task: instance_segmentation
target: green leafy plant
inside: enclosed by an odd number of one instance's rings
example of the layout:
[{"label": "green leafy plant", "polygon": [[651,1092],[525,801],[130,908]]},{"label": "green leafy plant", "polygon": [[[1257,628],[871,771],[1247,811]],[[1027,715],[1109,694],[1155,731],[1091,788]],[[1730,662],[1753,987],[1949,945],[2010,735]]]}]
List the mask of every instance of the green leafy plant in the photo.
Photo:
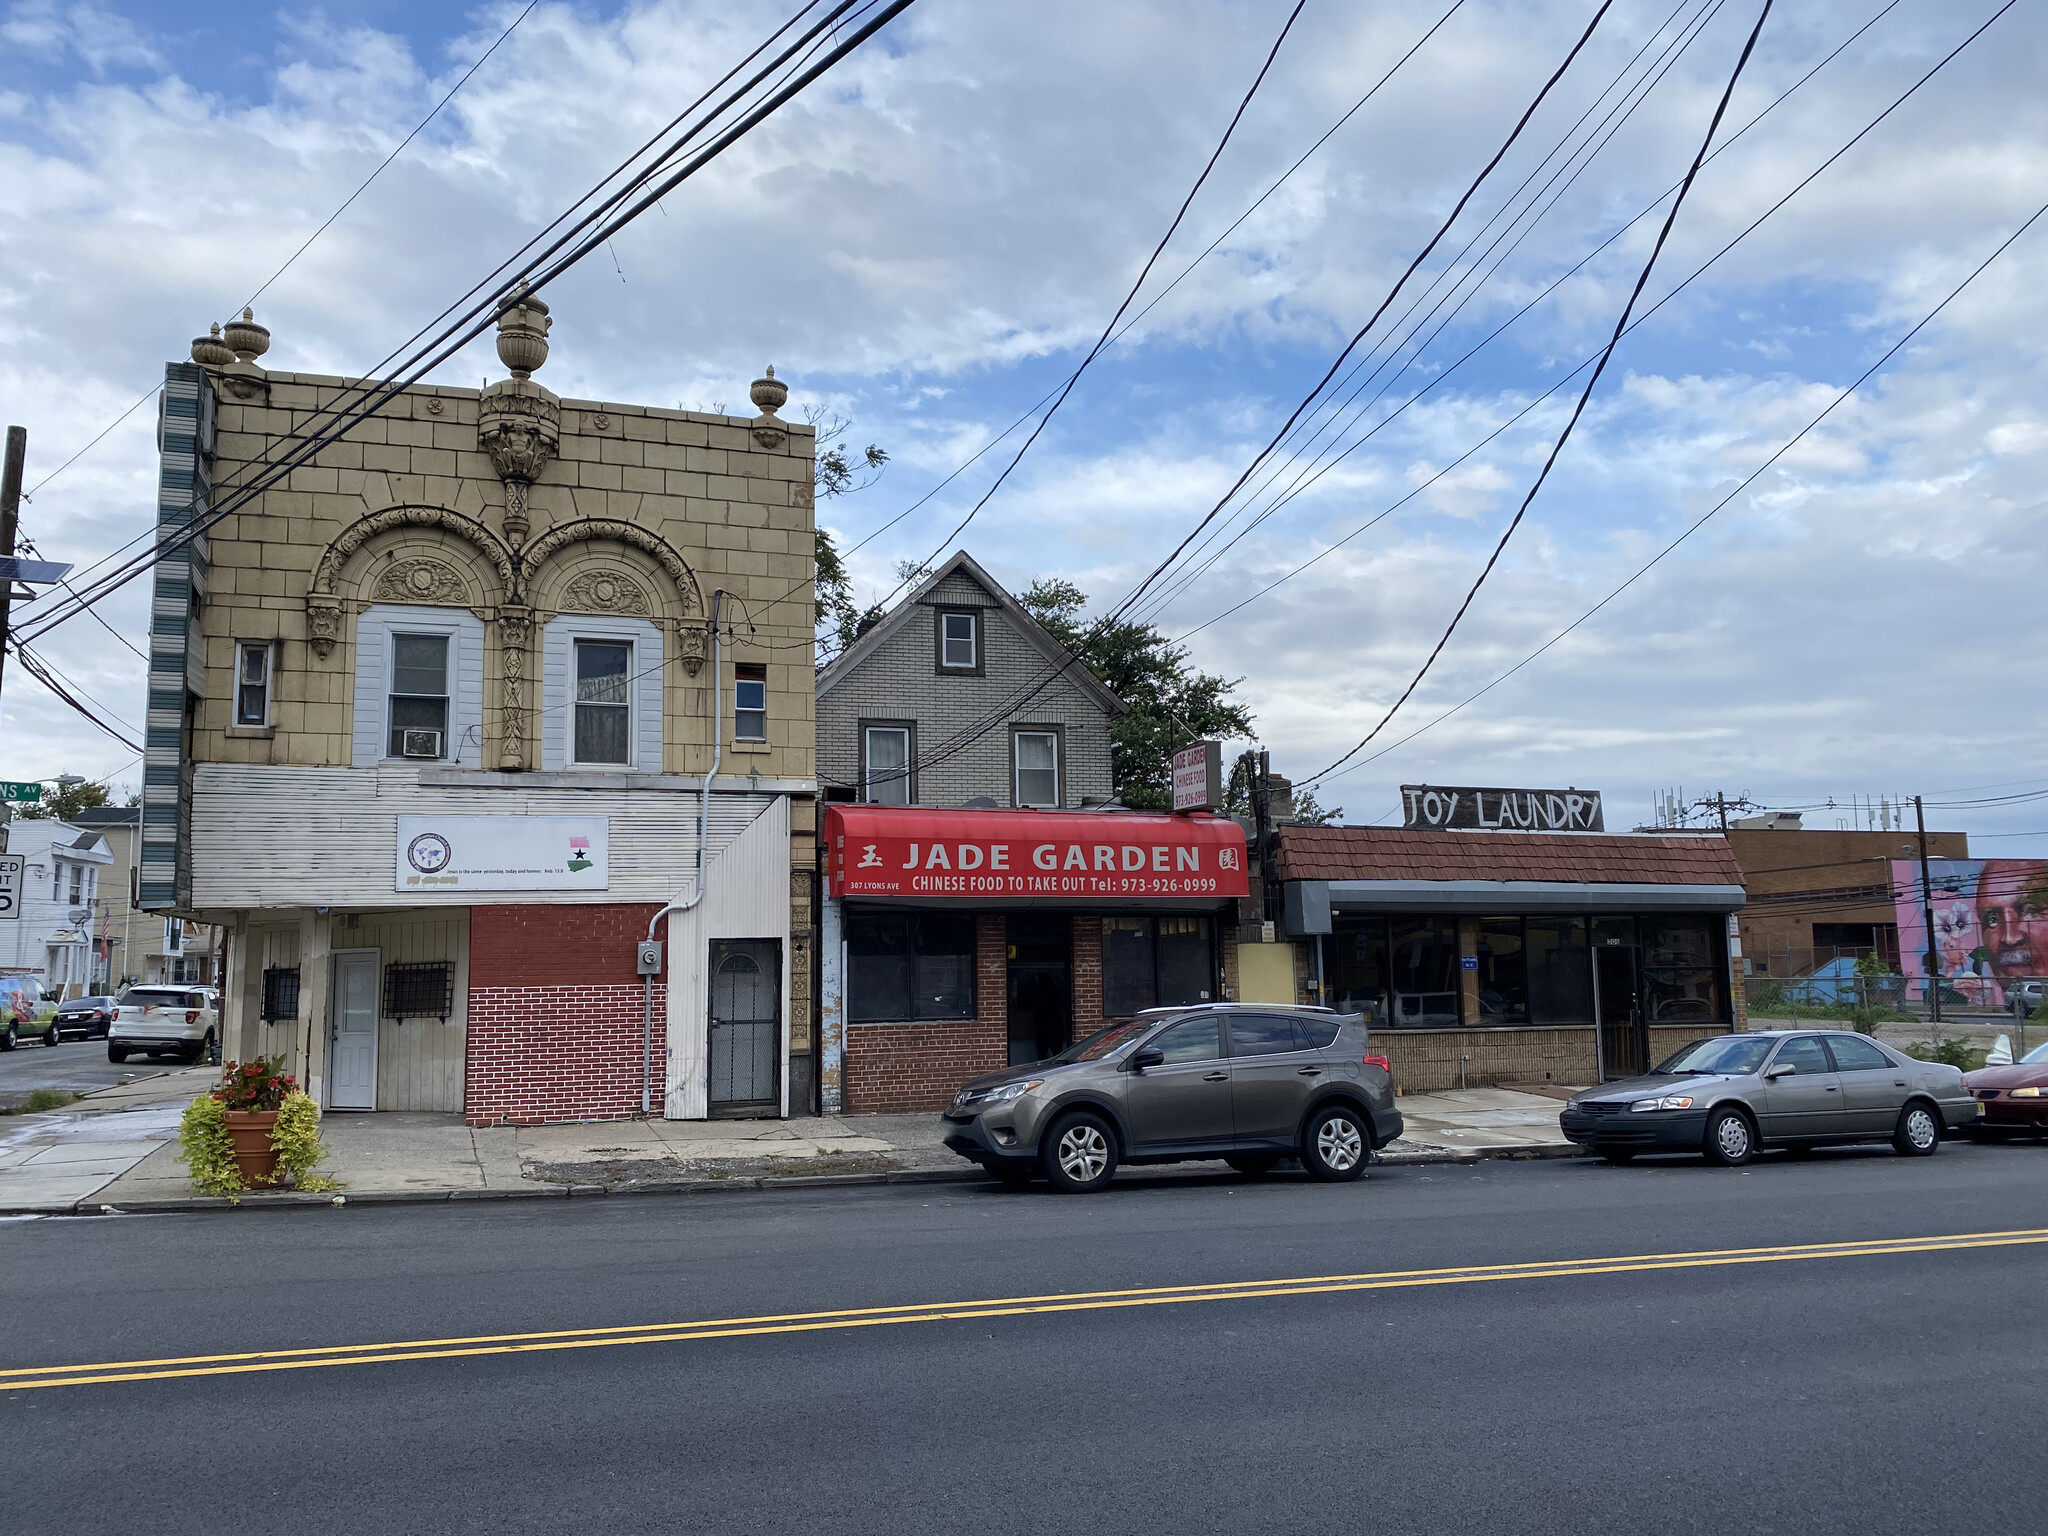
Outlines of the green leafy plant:
[{"label": "green leafy plant", "polygon": [[1956,1066],[1967,1073],[1983,1067],[1988,1051],[1981,1049],[1974,1049],[1958,1039],[1945,1039],[1938,1042],[1913,1042],[1904,1047],[1905,1053],[1917,1059]]},{"label": "green leafy plant", "polygon": [[330,1192],[344,1187],[339,1182],[312,1171],[328,1154],[319,1130],[320,1110],[306,1093],[294,1090],[286,1096],[279,1108],[270,1136],[271,1145],[279,1152],[281,1169],[290,1176],[295,1189],[302,1192]]},{"label": "green leafy plant", "polygon": [[209,1094],[196,1098],[187,1108],[180,1120],[178,1158],[189,1167],[193,1184],[202,1192],[236,1201],[245,1187],[226,1124],[224,1103],[217,1096]]}]

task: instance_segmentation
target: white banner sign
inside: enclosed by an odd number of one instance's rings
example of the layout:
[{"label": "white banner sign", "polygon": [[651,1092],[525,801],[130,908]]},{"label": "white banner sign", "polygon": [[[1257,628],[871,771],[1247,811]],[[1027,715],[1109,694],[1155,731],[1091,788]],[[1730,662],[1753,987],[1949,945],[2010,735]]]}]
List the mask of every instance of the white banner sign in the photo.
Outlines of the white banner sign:
[{"label": "white banner sign", "polygon": [[1221,770],[1221,743],[1217,741],[1201,741],[1173,753],[1171,760],[1173,808],[1176,812],[1200,809],[1215,811],[1221,809],[1223,801]]},{"label": "white banner sign", "polygon": [[399,892],[557,890],[604,891],[608,886],[608,818],[501,815],[398,816],[395,889]]},{"label": "white banner sign", "polygon": [[0,920],[19,919],[21,912],[22,890],[25,855],[0,855]]}]

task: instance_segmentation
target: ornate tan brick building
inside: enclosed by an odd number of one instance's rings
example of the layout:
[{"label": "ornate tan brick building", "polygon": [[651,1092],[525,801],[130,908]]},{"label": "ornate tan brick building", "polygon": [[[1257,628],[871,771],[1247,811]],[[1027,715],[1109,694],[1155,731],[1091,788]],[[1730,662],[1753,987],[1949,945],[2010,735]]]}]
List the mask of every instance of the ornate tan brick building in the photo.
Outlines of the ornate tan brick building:
[{"label": "ornate tan brick building", "polygon": [[[788,392],[772,373],[752,385],[752,419],[557,397],[531,377],[548,356],[550,316],[539,300],[516,293],[500,307],[498,351],[513,377],[481,389],[414,385],[158,565],[154,603],[141,903],[228,926],[223,1047],[232,1056],[285,1053],[329,1108],[463,1109],[473,1121],[595,1118],[639,1112],[643,1098],[672,1117],[807,1112],[816,1095],[810,993],[815,776],[812,713],[813,433],[778,416]],[[159,522],[166,539],[203,517],[357,397],[344,379],[264,370],[268,334],[247,315],[167,369]],[[665,964],[650,980],[636,964],[636,938],[667,907]]]}]

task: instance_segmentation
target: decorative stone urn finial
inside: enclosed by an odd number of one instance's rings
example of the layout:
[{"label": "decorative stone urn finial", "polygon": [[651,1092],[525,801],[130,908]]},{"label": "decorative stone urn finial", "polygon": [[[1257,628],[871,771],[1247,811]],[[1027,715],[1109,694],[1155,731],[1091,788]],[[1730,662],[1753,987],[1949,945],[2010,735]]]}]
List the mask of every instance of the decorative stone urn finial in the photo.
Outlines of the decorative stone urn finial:
[{"label": "decorative stone urn finial", "polygon": [[211,325],[209,336],[195,338],[191,344],[191,358],[195,363],[216,368],[225,366],[235,361],[235,352],[222,340],[220,323],[216,322]]},{"label": "decorative stone urn finial", "polygon": [[233,351],[237,362],[251,364],[269,349],[272,335],[268,329],[254,322],[252,308],[245,307],[240,319],[228,322],[223,340]]},{"label": "decorative stone urn finial", "polygon": [[525,381],[546,362],[549,352],[548,334],[551,324],[548,305],[529,293],[523,281],[500,304],[496,350],[515,380]]},{"label": "decorative stone urn finial", "polygon": [[756,442],[765,449],[779,449],[788,439],[787,427],[775,413],[788,401],[788,385],[776,378],[774,367],[769,364],[763,377],[752,382],[749,393],[750,399],[763,413],[752,423],[751,432]]},{"label": "decorative stone urn finial", "polygon": [[508,488],[503,531],[515,550],[523,547],[529,534],[528,490],[555,456],[560,438],[560,399],[530,377],[548,358],[549,309],[521,283],[500,300],[496,348],[513,377],[487,386],[479,402],[478,443]]}]

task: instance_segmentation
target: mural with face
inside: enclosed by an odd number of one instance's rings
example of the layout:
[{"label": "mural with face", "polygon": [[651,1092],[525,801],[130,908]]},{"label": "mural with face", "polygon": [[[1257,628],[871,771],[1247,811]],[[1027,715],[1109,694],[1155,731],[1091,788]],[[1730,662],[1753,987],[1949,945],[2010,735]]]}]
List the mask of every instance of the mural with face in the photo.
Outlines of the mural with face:
[{"label": "mural with face", "polygon": [[[1937,958],[1946,989],[1973,1003],[2004,1007],[2006,983],[2048,976],[2048,860],[1998,860],[1929,860],[1928,871]],[[1910,978],[1924,979],[1927,946],[1920,867],[1915,861],[1897,860],[1892,865],[1902,971]],[[1907,989],[1916,1000],[1924,995],[1924,984]]]}]

